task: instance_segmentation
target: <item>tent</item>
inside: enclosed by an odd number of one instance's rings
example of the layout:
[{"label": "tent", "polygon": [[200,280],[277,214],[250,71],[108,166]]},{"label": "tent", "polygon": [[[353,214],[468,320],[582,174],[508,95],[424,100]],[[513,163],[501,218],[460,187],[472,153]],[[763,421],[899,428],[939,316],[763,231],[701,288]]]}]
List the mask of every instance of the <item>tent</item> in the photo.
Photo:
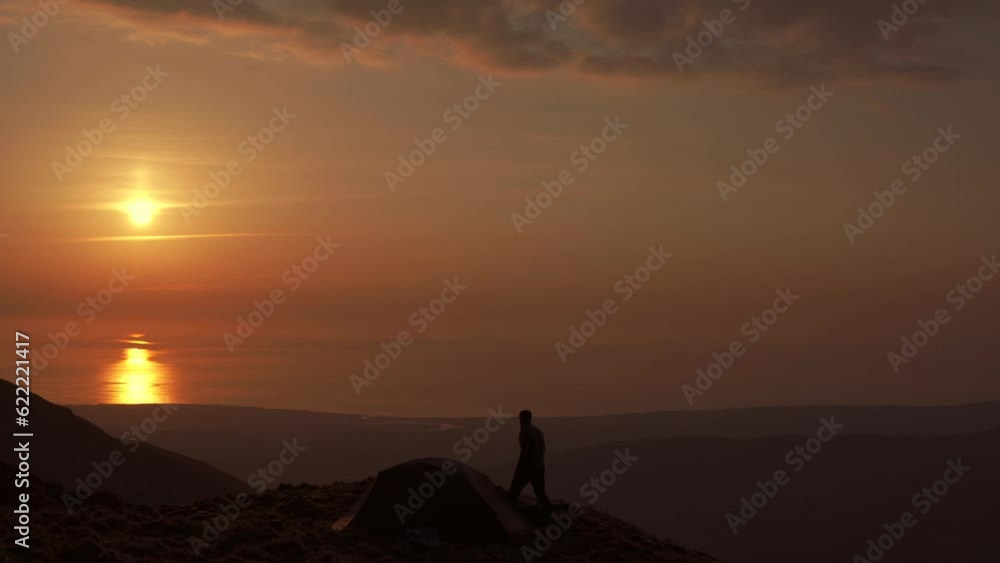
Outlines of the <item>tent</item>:
[{"label": "tent", "polygon": [[385,533],[402,534],[405,530],[432,529],[443,538],[474,542],[491,541],[506,541],[515,536],[530,535],[535,530],[509,501],[504,493],[484,474],[458,461],[436,458],[427,458],[409,461],[379,472],[371,486],[347,515],[337,521],[333,526],[337,531],[348,527],[366,529]]}]

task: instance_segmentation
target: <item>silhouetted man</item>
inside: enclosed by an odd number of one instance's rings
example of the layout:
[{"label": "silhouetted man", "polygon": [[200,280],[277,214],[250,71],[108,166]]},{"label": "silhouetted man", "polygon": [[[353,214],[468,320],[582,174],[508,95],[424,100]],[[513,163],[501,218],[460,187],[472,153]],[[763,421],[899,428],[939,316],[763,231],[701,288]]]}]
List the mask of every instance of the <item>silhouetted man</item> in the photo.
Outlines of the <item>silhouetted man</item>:
[{"label": "silhouetted man", "polygon": [[523,409],[519,414],[521,428],[519,436],[520,455],[509,493],[512,500],[516,502],[523,488],[530,483],[537,499],[546,513],[551,512],[551,506],[545,490],[545,468],[544,464],[545,444],[543,432],[532,424],[532,412]]}]

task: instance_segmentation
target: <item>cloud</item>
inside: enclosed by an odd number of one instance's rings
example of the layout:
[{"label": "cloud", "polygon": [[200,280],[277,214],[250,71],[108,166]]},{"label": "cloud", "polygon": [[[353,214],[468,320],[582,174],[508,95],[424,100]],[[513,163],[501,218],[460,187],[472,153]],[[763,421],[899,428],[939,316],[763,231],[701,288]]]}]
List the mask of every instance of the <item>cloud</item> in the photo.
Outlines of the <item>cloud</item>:
[{"label": "cloud", "polygon": [[[1000,10],[994,0],[909,0],[920,8],[886,41],[877,22],[891,18],[893,2],[872,0],[588,0],[552,26],[546,12],[560,10],[556,0],[400,0],[402,9],[357,57],[361,64],[392,65],[406,52],[438,57],[459,65],[500,72],[531,72],[561,70],[604,76],[696,78],[716,75],[749,79],[759,83],[779,84],[843,78],[940,83],[960,77],[975,69],[977,58],[988,59],[978,25],[996,24]],[[385,8],[390,1],[346,0],[245,0],[219,15],[216,7],[231,0],[85,0],[86,9],[116,26],[131,28],[129,37],[147,40],[184,40],[230,48],[234,55],[272,61],[295,57],[317,64],[344,65],[343,44],[352,44],[359,28],[372,19],[371,11]],[[724,9],[732,10],[735,20],[680,74],[673,53],[684,53],[689,38],[704,30],[705,21],[717,20]]]}]

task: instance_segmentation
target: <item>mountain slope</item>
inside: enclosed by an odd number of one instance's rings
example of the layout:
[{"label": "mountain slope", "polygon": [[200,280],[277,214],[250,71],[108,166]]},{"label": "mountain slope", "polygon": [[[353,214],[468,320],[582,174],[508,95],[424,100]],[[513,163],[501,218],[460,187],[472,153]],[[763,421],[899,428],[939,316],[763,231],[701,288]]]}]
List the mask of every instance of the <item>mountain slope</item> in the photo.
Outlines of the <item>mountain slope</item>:
[{"label": "mountain slope", "polygon": [[[143,442],[142,438],[154,435],[162,423],[173,416],[169,406],[146,405],[141,407],[143,416],[133,419],[127,435],[113,438],[93,424],[75,415],[72,410],[51,403],[36,394],[30,397],[29,426],[23,428],[8,422],[15,432],[30,432],[30,463],[30,475],[61,487],[78,498],[89,497],[88,491],[112,493],[129,502],[154,505],[169,503],[180,503],[247,490],[247,485],[232,476],[205,463]],[[16,466],[18,453],[6,447],[0,454],[0,461],[12,467]],[[0,396],[13,397],[15,393],[13,384],[6,380],[0,380]]]}]

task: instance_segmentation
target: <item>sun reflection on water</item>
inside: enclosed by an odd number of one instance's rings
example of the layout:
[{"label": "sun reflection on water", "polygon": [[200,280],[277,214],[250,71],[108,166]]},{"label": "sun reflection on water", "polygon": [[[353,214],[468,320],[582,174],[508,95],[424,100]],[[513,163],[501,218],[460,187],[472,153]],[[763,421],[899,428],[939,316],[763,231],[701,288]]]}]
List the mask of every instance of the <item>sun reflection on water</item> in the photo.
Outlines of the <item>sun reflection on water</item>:
[{"label": "sun reflection on water", "polygon": [[109,372],[107,382],[110,387],[110,401],[119,404],[166,404],[170,398],[166,387],[168,372],[166,365],[156,361],[150,349],[133,347],[123,350],[123,358],[112,366]]}]

